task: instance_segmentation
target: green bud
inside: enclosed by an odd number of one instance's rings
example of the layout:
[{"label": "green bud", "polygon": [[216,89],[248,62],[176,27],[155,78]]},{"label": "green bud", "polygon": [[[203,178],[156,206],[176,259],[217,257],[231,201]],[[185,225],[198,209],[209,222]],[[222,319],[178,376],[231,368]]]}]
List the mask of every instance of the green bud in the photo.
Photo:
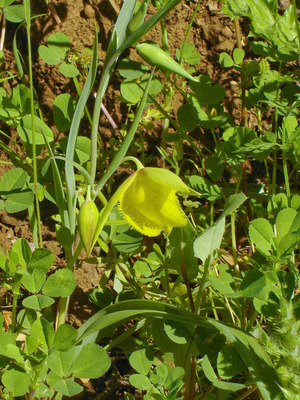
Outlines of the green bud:
[{"label": "green bud", "polygon": [[147,43],[137,44],[136,48],[139,55],[146,61],[150,64],[164,70],[177,74],[195,82],[199,81],[192,76],[179,64],[164,51],[159,47],[155,45]]},{"label": "green bud", "polygon": [[93,241],[97,224],[99,213],[97,208],[94,202],[90,200],[83,202],[79,211],[78,220],[78,229],[80,237],[82,241],[88,257],[90,256],[93,246]]},{"label": "green bud", "polygon": [[127,27],[126,32],[127,36],[128,36],[133,33],[141,26],[144,21],[147,12],[149,1],[150,0],[145,0],[140,6],[137,11],[132,18],[129,23]]}]

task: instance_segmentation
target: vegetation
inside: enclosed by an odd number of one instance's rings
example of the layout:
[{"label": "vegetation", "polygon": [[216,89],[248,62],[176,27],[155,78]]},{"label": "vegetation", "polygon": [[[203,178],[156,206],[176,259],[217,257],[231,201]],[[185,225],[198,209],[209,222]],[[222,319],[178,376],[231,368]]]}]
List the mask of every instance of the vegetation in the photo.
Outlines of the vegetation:
[{"label": "vegetation", "polygon": [[[205,75],[196,76],[194,67],[199,61],[199,55],[187,36],[176,50],[177,61],[169,55],[166,16],[182,0],[152,0],[155,13],[148,17],[149,0],[125,0],[111,35],[99,82],[96,78],[98,67],[98,36],[96,30],[93,50],[71,47],[67,35],[60,32],[49,35],[46,45],[38,47],[39,56],[48,64],[57,65],[61,74],[73,81],[78,97],[63,93],[54,100],[53,115],[57,131],[67,134],[58,142],[43,116],[33,84],[31,33],[32,14],[30,1],[1,0],[2,19],[26,27],[28,56],[24,57],[18,46],[18,27],[13,44],[18,73],[1,71],[1,81],[17,79],[19,83],[8,92],[0,88],[0,121],[19,137],[25,157],[14,151],[11,138],[2,129],[0,145],[10,158],[11,168],[0,179],[0,208],[14,214],[27,209],[35,245],[34,251],[24,238],[19,238],[7,253],[0,252],[0,281],[7,294],[0,305],[12,307],[9,321],[0,315],[0,391],[2,399],[60,399],[74,396],[83,391],[82,379],[94,379],[109,373],[112,353],[117,349],[128,359],[131,389],[123,400],[177,399],[236,400],[259,398],[266,400],[297,399],[300,391],[300,323],[299,270],[300,210],[299,180],[300,160],[300,131],[297,119],[299,104],[299,79],[295,67],[299,57],[300,33],[295,0],[280,14],[275,0],[224,0],[223,12],[238,25],[240,17],[248,22],[250,43],[245,52],[239,38],[232,54],[222,53],[219,62],[223,68],[235,70],[239,75],[240,119],[234,118],[224,108],[225,88]],[[105,270],[98,287],[89,294],[89,299],[100,309],[77,329],[66,322],[70,297],[76,288],[74,270],[83,263],[105,263]],[[121,99],[128,107],[128,115],[118,137],[112,139],[110,152],[105,150],[98,128],[103,99],[114,70],[119,72]],[[54,203],[58,211],[55,216],[57,240],[64,249],[65,267],[53,271],[54,254],[43,246],[40,211],[46,201]],[[163,123],[162,144],[158,149],[166,168],[157,168],[155,157],[145,153],[145,137],[135,132],[150,131],[160,119]],[[145,43],[144,35],[157,24],[162,28],[163,50],[154,43]],[[213,139],[207,147],[189,134],[198,127]],[[121,182],[115,179],[120,164],[137,169]],[[130,47],[136,47],[144,62],[119,57]],[[260,178],[247,175],[247,164],[261,166]],[[182,102],[175,116],[170,110],[175,94],[181,94]],[[98,87],[92,112],[88,110],[87,102],[96,83]],[[79,135],[82,121],[90,125],[90,137]],[[256,125],[246,126],[249,112],[255,117]],[[201,1],[199,0],[190,23],[191,27]],[[238,245],[243,236],[245,245]]]}]

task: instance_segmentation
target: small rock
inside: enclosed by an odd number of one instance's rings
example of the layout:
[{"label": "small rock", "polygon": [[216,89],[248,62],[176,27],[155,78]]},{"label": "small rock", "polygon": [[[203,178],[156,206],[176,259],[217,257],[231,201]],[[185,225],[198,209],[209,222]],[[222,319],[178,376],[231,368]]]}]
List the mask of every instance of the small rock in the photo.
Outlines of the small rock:
[{"label": "small rock", "polygon": [[211,25],[209,25],[203,27],[205,37],[212,45],[216,45],[220,40],[220,33],[219,28]]},{"label": "small rock", "polygon": [[219,2],[220,1],[214,0],[209,0],[207,4],[207,6],[210,12],[215,13],[216,13],[220,11]]},{"label": "small rock", "polygon": [[231,29],[227,26],[225,26],[222,31],[222,35],[226,38],[229,39],[233,37],[233,33]]},{"label": "small rock", "polygon": [[87,4],[84,9],[84,17],[88,19],[91,19],[95,17],[95,13],[93,7],[89,4]]},{"label": "small rock", "polygon": [[225,40],[218,43],[215,46],[215,50],[219,52],[226,52],[230,54],[231,54],[235,46],[235,41]]}]

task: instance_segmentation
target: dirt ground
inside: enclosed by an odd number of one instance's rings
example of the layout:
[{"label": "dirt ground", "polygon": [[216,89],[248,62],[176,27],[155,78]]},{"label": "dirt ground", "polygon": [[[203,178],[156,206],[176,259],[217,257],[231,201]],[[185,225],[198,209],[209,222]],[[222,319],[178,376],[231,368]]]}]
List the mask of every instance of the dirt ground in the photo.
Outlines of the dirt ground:
[{"label": "dirt ground", "polygon": [[[52,116],[52,105],[56,96],[63,93],[76,95],[73,83],[59,73],[58,66],[48,66],[38,56],[38,46],[46,43],[47,37],[52,33],[61,31],[67,34],[73,46],[81,45],[92,48],[94,38],[94,27],[95,21],[99,32],[99,76],[106,51],[109,37],[117,16],[109,0],[53,0],[53,5],[61,21],[61,25],[57,24],[52,12],[42,0],[33,1],[32,15],[42,14],[42,16],[34,20],[32,26],[32,40],[34,75],[34,84],[42,111],[57,139],[61,137],[55,128]],[[231,53],[236,45],[236,32],[230,19],[220,13],[221,3],[214,0],[203,0],[192,27],[188,41],[194,43],[201,57],[199,64],[195,66],[197,74],[208,74],[214,82],[224,84],[231,99],[237,88],[236,76],[224,70],[218,63],[219,54],[224,51]],[[69,321],[77,326],[86,320],[95,309],[88,301],[86,293],[98,284],[101,274],[101,266],[84,264],[81,269],[76,270],[76,277],[78,281],[78,287],[72,297]],[[116,357],[109,379],[85,382],[86,390],[77,399],[122,399],[129,386]],[[22,237],[32,242],[27,213],[9,214],[0,210],[0,246],[5,253],[16,239]],[[191,18],[197,3],[192,0],[188,2],[181,2],[167,17],[169,43],[171,54],[175,56],[175,50],[183,41]],[[45,247],[51,249],[56,256],[55,267],[64,266],[64,256],[55,236],[55,226],[51,216],[57,212],[52,205],[45,201],[42,205],[43,237]],[[120,82],[117,73],[114,72],[104,103],[118,127],[124,122],[126,109],[116,100],[119,95]],[[12,51],[12,40],[16,25],[8,23],[5,41],[5,69],[14,72],[16,68]],[[106,117],[101,115],[101,132],[107,140],[113,134]],[[156,26],[145,38],[162,44],[160,26]],[[22,53],[26,54],[27,49],[25,31],[18,33],[18,43]],[[225,105],[230,111],[234,111],[238,118],[238,98]],[[11,167],[0,163],[0,177]],[[9,160],[4,151],[0,148],[0,160]],[[137,59],[136,51],[132,50],[124,55]],[[174,109],[178,108],[182,99],[175,99]],[[22,155],[22,149],[15,143],[15,149]],[[116,1],[117,8],[121,7],[121,1]],[[10,85],[16,85],[18,82],[16,78]],[[17,135],[12,131],[10,135],[14,139]],[[150,6],[149,15],[155,10]],[[242,39],[246,41],[246,32]],[[121,389],[116,388],[116,381]]]}]

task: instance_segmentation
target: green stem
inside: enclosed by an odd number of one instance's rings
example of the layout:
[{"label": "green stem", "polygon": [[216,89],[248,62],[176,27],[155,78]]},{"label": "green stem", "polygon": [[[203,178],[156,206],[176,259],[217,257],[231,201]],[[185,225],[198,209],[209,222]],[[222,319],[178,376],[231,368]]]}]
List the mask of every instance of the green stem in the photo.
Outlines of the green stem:
[{"label": "green stem", "polygon": [[[290,202],[290,198],[291,194],[290,191],[289,176],[288,172],[287,159],[286,152],[284,151],[282,152],[283,164],[283,169],[285,184],[286,188],[286,192],[288,200],[289,204]],[[286,128],[284,125],[282,133],[282,144],[284,145],[286,141]]]},{"label": "green stem", "polygon": [[272,179],[272,196],[274,196],[276,192],[276,187],[277,169],[277,151],[274,152],[273,162]]},{"label": "green stem", "polygon": [[214,128],[211,128],[211,131],[213,138],[215,146],[219,145],[218,144],[218,141],[216,136]]},{"label": "green stem", "polygon": [[[275,150],[274,155],[273,162],[272,181],[272,195],[275,195],[276,189],[277,171],[277,150]],[[276,142],[278,141],[278,109],[276,106],[274,113],[274,127]]]},{"label": "green stem", "polygon": [[210,202],[210,222],[212,226],[214,223],[214,202],[212,202],[214,201]]},{"label": "green stem", "polygon": [[258,315],[258,313],[255,309],[252,315],[248,321],[247,326],[247,330],[249,330],[253,327],[252,326],[256,320],[256,319]]},{"label": "green stem", "polygon": [[236,36],[236,38],[237,48],[241,49],[242,48],[241,35],[239,22],[239,18],[236,18],[234,21],[234,25]]},{"label": "green stem", "polygon": [[94,107],[92,123],[91,138],[91,155],[90,174],[93,181],[95,181],[97,160],[98,151],[97,146],[98,134],[98,130],[101,108],[101,104],[109,82],[110,76],[116,61],[120,54],[116,51],[104,64],[100,81],[97,93],[95,100]]},{"label": "green stem", "polygon": [[114,0],[109,0],[109,2],[117,17],[119,15],[120,11]]},{"label": "green stem", "polygon": [[122,163],[129,161],[131,161],[135,163],[138,171],[140,169],[145,167],[144,166],[136,157],[131,156],[127,156],[123,158]]},{"label": "green stem", "polygon": [[34,117],[35,116],[34,107],[33,79],[32,66],[32,53],[31,46],[30,29],[31,19],[30,0],[24,0],[25,18],[26,22],[27,34],[28,56],[29,79],[30,87],[30,103],[31,119],[32,141],[32,147],[33,169],[33,178],[34,186],[35,200],[37,220],[38,231],[39,237],[39,246],[43,247],[42,237],[41,222],[40,214],[39,201],[37,193],[38,186],[37,171],[37,165],[36,142],[36,137]]},{"label": "green stem", "polygon": [[[167,33],[167,30],[166,19],[163,19],[161,22],[162,39],[163,45],[163,50],[167,53],[165,54],[169,54],[168,31]],[[170,80],[170,73],[166,72],[167,86],[168,84],[169,89],[167,93],[165,98],[165,102],[164,106],[168,109],[172,102],[173,95],[173,91],[171,87]],[[164,120],[163,132],[162,133],[163,135],[168,133],[169,125],[169,121],[166,117]],[[163,147],[165,150],[166,146],[166,142],[164,141],[163,141]]]},{"label": "green stem", "polygon": [[5,399],[4,393],[3,392],[0,386],[0,395],[2,399]]},{"label": "green stem", "polygon": [[[73,80],[74,85],[76,90],[79,97],[81,96],[82,91],[79,84],[77,77],[74,77]],[[92,125],[92,118],[88,109],[86,105],[85,107],[85,112],[87,117],[90,124]]]},{"label": "green stem", "polygon": [[248,398],[248,396],[257,390],[257,386],[256,385],[252,386],[248,389],[235,400],[243,400],[247,398]]},{"label": "green stem", "polygon": [[207,257],[204,263],[204,269],[201,281],[199,287],[199,288],[195,302],[195,309],[198,315],[200,315],[203,296],[204,287],[206,282],[209,270],[211,258],[210,256],[208,257]]},{"label": "green stem", "polygon": [[201,3],[201,0],[199,0],[196,6],[192,16],[190,20],[188,28],[183,42],[181,48],[180,56],[179,60],[179,64],[182,64],[182,55],[184,51],[185,46],[193,24],[195,18]]},{"label": "green stem", "polygon": [[236,275],[239,275],[239,268],[237,260],[237,251],[236,234],[235,215],[235,213],[231,213],[231,229],[232,247],[232,251],[234,262],[234,270]]},{"label": "green stem", "polygon": [[214,299],[214,295],[212,291],[210,291],[209,295],[212,308],[213,313],[216,320],[219,320],[219,317],[217,313],[215,304]]},{"label": "green stem", "polygon": [[18,295],[19,295],[19,291],[21,284],[18,284],[13,290],[12,310],[11,323],[11,331],[15,333],[16,325],[17,305]]},{"label": "green stem", "polygon": [[194,312],[195,310],[195,306],[194,302],[190,285],[187,278],[187,270],[185,261],[184,256],[184,247],[185,245],[183,237],[183,231],[181,227],[181,241],[180,246],[181,246],[180,250],[181,258],[181,272],[183,277],[184,283],[186,287],[190,305],[191,311]]},{"label": "green stem", "polygon": [[[231,231],[232,247],[232,251],[234,262],[234,270],[236,275],[239,275],[239,269],[237,259],[237,252],[236,233],[235,215],[234,211],[231,215]],[[239,175],[238,175],[235,189],[235,193],[238,193],[243,179],[243,167],[244,166],[240,165]]]},{"label": "green stem", "polygon": [[168,55],[169,53],[169,49],[168,36],[166,20],[165,18],[162,20],[161,21],[162,39],[163,45],[163,49]]},{"label": "green stem", "polygon": [[269,200],[270,195],[270,177],[269,170],[266,158],[264,161],[265,170],[266,170],[267,186],[267,190],[268,202],[270,199]]},{"label": "green stem", "polygon": [[[275,195],[276,191],[277,168],[277,152],[275,149],[274,156],[273,164],[272,179],[272,195]],[[275,138],[277,144],[278,138],[278,109],[279,108],[275,107],[274,114],[274,126]],[[281,73],[282,62],[280,60],[278,71],[280,75]],[[279,83],[277,83],[277,93],[276,98],[278,97],[279,93]]]},{"label": "green stem", "polygon": [[97,194],[98,199],[101,201],[101,202],[103,206],[106,206],[108,202],[106,198],[101,191]]},{"label": "green stem", "polygon": [[124,333],[120,334],[114,339],[104,347],[106,351],[109,351],[130,336],[145,326],[149,326],[151,322],[150,321],[146,319],[142,319],[142,320],[137,322],[136,324],[126,330]]},{"label": "green stem", "polygon": [[298,20],[297,9],[296,0],[291,0],[292,2],[293,10],[293,14],[295,22],[295,24],[297,31],[297,35],[298,45],[300,48],[300,30]]},{"label": "green stem", "polygon": [[196,362],[197,360],[195,356],[191,356],[190,359],[190,366],[189,387],[188,387],[184,397],[184,400],[193,400],[195,395],[196,377]]},{"label": "green stem", "polygon": [[165,277],[165,281],[167,296],[169,300],[170,298],[170,290],[169,273],[169,269],[167,263],[164,264]]},{"label": "green stem", "polygon": [[[70,299],[70,296],[69,296],[65,298],[60,298],[57,315],[56,316],[56,330],[57,330],[59,326],[65,323],[66,317],[67,316]],[[82,241],[80,240],[74,253],[72,256],[67,257],[67,269],[73,271],[74,266],[80,254],[83,247]]]},{"label": "green stem", "polygon": [[291,194],[290,191],[289,176],[288,172],[287,163],[287,159],[286,154],[287,153],[283,152],[283,166],[284,176],[286,188],[286,192],[289,203],[290,201]]},{"label": "green stem", "polygon": [[109,166],[97,184],[94,191],[95,197],[101,191],[103,187],[108,180],[113,174],[119,166],[124,158],[133,139],[141,117],[145,105],[149,90],[151,81],[155,70],[155,67],[152,71],[147,83],[144,93],[137,111],[133,122],[122,144],[115,157],[111,161]]},{"label": "green stem", "polygon": [[62,398],[62,394],[58,393],[57,393],[54,398],[54,400],[61,400]]},{"label": "green stem", "polygon": [[131,184],[132,182],[135,178],[135,173],[133,173],[130,177],[125,180],[112,196],[105,207],[103,209],[100,213],[97,224],[93,243],[92,247],[93,247],[97,240],[113,208],[117,203],[122,195]]},{"label": "green stem", "polygon": [[214,390],[215,387],[212,383],[208,388],[198,399],[199,400],[205,400],[206,396]]}]

